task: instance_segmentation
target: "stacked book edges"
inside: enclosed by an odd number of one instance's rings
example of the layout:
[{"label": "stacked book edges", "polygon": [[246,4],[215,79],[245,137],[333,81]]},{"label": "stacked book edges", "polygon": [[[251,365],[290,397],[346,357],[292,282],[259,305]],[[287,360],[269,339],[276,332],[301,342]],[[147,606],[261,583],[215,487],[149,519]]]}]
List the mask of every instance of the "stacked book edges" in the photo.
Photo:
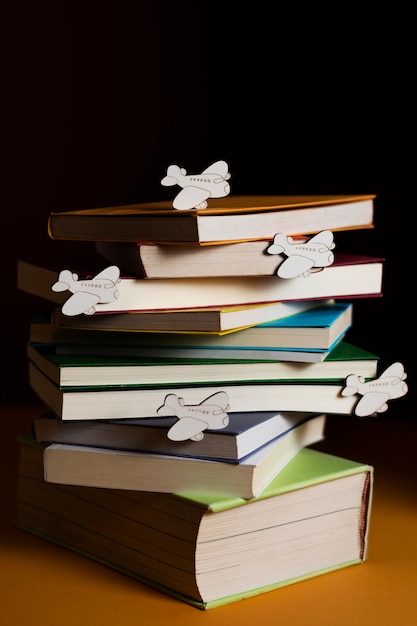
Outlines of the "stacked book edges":
[{"label": "stacked book edges", "polygon": [[76,267],[56,268],[52,264],[18,260],[17,288],[45,301],[45,309],[31,319],[27,349],[29,384],[46,409],[32,421],[32,434],[20,437],[17,526],[96,560],[201,609],[213,608],[358,563],[366,559],[373,479],[373,467],[318,451],[329,415],[354,415],[358,397],[343,393],[347,377],[353,373],[366,382],[377,377],[378,356],[348,341],[356,299],[381,297],[384,258],[335,251],[333,264],[322,267],[306,266],[296,276],[285,278],[286,257],[277,241],[304,245],[315,232],[333,248],[331,231],[373,228],[374,196],[236,197],[218,199],[206,210],[176,211],[166,203],[50,214],[47,231],[52,239],[94,241],[98,261],[111,264],[106,268]]}]

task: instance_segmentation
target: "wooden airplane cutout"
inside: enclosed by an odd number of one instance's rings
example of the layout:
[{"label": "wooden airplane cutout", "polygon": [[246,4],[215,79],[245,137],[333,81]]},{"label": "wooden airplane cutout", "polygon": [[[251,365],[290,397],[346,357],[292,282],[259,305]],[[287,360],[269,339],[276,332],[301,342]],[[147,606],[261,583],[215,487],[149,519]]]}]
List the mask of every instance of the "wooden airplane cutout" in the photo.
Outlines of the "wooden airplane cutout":
[{"label": "wooden airplane cutout", "polygon": [[217,161],[207,168],[201,174],[193,175],[188,175],[185,169],[175,165],[170,165],[167,170],[167,174],[161,181],[162,186],[170,186],[177,185],[183,188],[175,198],[173,202],[173,207],[180,210],[195,209],[193,208],[203,209],[207,207],[207,199],[211,197],[218,198],[227,196],[230,192],[230,185],[226,181],[230,179],[230,174],[228,171],[228,164],[224,161]]},{"label": "wooden airplane cutout", "polygon": [[178,417],[178,421],[170,428],[167,435],[170,440],[177,441],[182,441],[188,439],[195,441],[201,441],[204,437],[204,431],[208,428],[215,430],[225,428],[229,422],[229,417],[226,412],[229,408],[229,402],[227,393],[222,391],[211,395],[198,405],[188,405],[184,404],[184,399],[179,397],[175,394],[168,394],[165,398],[164,403],[157,411],[158,415],[170,416],[174,416]]},{"label": "wooden airplane cutout", "polygon": [[73,295],[65,302],[62,308],[62,313],[68,316],[74,316],[80,314],[92,315],[95,311],[95,305],[102,303],[111,303],[119,297],[120,269],[116,266],[109,266],[91,279],[85,279],[79,280],[78,275],[67,270],[62,270],[59,275],[58,281],[53,284],[51,288],[54,292],[70,291]]},{"label": "wooden airplane cutout", "polygon": [[401,363],[397,362],[387,368],[377,379],[365,382],[363,377],[355,375],[349,375],[346,380],[346,385],[342,392],[342,396],[350,396],[354,394],[358,394],[362,395],[355,409],[355,414],[360,417],[368,416],[375,413],[385,412],[388,408],[387,402],[392,399],[400,398],[406,394],[408,390],[408,386],[404,381],[407,376]]},{"label": "wooden airplane cutout", "polygon": [[275,234],[273,242],[267,249],[268,254],[284,254],[288,257],[278,266],[277,275],[285,279],[297,277],[309,277],[312,268],[323,268],[331,265],[334,261],[334,255],[332,251],[335,246],[333,239],[333,233],[327,230],[319,233],[308,240],[298,241],[281,233]]}]

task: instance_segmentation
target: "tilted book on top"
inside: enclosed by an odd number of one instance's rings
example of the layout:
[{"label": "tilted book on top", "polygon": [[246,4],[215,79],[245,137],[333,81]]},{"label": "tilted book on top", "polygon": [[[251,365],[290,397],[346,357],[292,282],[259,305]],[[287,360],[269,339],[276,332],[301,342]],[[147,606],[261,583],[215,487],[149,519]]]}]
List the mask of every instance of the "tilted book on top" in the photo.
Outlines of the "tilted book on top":
[{"label": "tilted book on top", "polygon": [[166,201],[51,213],[48,222],[48,232],[51,239],[90,241],[129,241],[145,243],[175,243],[201,245],[217,242],[232,242],[262,240],[272,240],[276,233],[281,232],[291,235],[317,233],[324,229],[335,230],[373,228],[375,195],[361,195],[266,196],[233,196],[211,199],[209,208],[180,211],[174,209],[171,202]]}]

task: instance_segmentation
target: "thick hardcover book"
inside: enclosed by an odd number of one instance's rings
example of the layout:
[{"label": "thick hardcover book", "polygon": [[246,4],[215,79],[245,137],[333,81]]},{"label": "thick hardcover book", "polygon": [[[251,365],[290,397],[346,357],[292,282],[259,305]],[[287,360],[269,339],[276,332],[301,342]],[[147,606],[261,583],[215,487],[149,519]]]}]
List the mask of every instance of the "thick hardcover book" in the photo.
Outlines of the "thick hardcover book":
[{"label": "thick hardcover book", "polygon": [[363,563],[367,556],[372,499],[373,467],[303,447],[256,498],[248,500],[215,496],[154,493],[58,485],[43,480],[43,447],[28,438],[20,438],[16,523],[18,527],[73,550],[202,610],[211,609],[350,566]]},{"label": "thick hardcover book", "polygon": [[157,243],[180,243],[200,245],[226,241],[271,240],[276,233],[282,232],[288,235],[317,233],[324,229],[343,230],[373,227],[375,195],[318,195],[314,196],[230,196],[219,199],[211,199],[209,207],[203,210],[178,211],[172,208],[172,203],[167,201],[62,212],[51,212],[48,222],[49,236],[54,239],[89,241],[127,241]]},{"label": "thick hardcover book", "polygon": [[190,439],[177,441],[167,437],[168,430],[178,421],[175,417],[164,417],[137,419],[99,421],[101,420],[65,422],[52,413],[48,412],[34,418],[32,422],[32,429],[35,439],[41,443],[60,443],[126,450],[215,460],[236,463],[267,443],[289,431],[295,426],[311,417],[311,413],[249,412],[229,414],[229,422],[224,428],[217,430],[208,428],[204,432],[204,437],[197,442]]},{"label": "thick hardcover book", "polygon": [[228,412],[265,411],[290,411],[343,414],[353,414],[358,400],[358,395],[341,395],[346,384],[324,380],[317,381],[249,382],[212,384],[174,385],[155,385],[104,387],[61,387],[56,384],[29,361],[29,384],[41,401],[59,417],[64,420],[118,419],[154,417],[161,415],[180,417],[185,411],[195,411],[198,406],[203,404],[216,407]]},{"label": "thick hardcover book", "polygon": [[27,344],[27,358],[55,383],[61,387],[128,386],[143,384],[202,384],[227,382],[270,381],[319,381],[324,379],[343,382],[352,371],[366,379],[375,378],[377,374],[378,359],[374,354],[341,340],[322,363],[311,363],[244,360],[247,351],[241,351],[242,357],[241,361],[224,359],[210,360],[198,359],[152,358],[103,354],[71,354],[69,347],[66,354],[49,344]]},{"label": "thick hardcover book", "polygon": [[[351,254],[339,254],[333,265],[316,272],[311,272],[310,276],[285,279],[276,276],[260,277],[186,278],[151,280],[122,276],[120,282],[114,285],[115,300],[95,303],[94,313],[113,313],[118,312],[164,310],[233,306],[243,306],[254,304],[316,299],[371,297],[381,296],[384,260],[380,257]],[[53,291],[52,286],[58,281],[59,271],[40,265],[20,260],[17,267],[17,287],[25,292],[58,304],[63,305],[75,293],[70,291]],[[88,293],[89,284],[94,285],[94,275],[75,273],[76,281],[91,281],[83,286],[84,291]],[[70,270],[74,277],[73,268],[61,268]]]}]

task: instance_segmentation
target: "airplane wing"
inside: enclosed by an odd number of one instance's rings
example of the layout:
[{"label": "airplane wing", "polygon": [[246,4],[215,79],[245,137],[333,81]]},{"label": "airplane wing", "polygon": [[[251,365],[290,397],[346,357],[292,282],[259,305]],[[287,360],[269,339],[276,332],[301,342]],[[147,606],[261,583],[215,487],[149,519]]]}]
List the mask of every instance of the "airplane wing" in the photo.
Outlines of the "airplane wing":
[{"label": "airplane wing", "polygon": [[207,200],[210,196],[210,192],[203,188],[193,187],[187,186],[181,190],[175,198],[173,202],[173,207],[176,209],[180,209],[182,210],[195,208],[203,202]]},{"label": "airplane wing", "polygon": [[200,403],[200,406],[207,405],[214,406],[212,405],[218,406],[223,411],[228,410],[229,400],[228,395],[225,391],[220,391],[210,396]]},{"label": "airplane wing", "polygon": [[279,267],[277,273],[278,276],[286,279],[295,277],[300,276],[310,269],[314,266],[314,261],[304,256],[298,255],[292,255],[285,260]]},{"label": "airplane wing", "polygon": [[402,364],[398,362],[396,362],[392,364],[378,377],[381,379],[385,377],[398,377],[399,379],[403,379],[404,373],[404,368]]},{"label": "airplane wing", "polygon": [[116,284],[120,277],[120,269],[116,266],[109,266],[94,276],[94,279],[106,279],[111,281]]},{"label": "airplane wing", "polygon": [[204,174],[217,174],[223,178],[228,174],[228,166],[226,162],[222,160],[218,160],[220,161],[215,162],[212,164],[201,173]]},{"label": "airplane wing", "polygon": [[169,430],[167,435],[170,440],[177,441],[183,441],[189,439],[200,440],[204,437],[203,432],[208,426],[207,422],[191,417],[185,417],[179,419]]},{"label": "airplane wing", "polygon": [[308,240],[308,244],[320,244],[324,245],[329,248],[333,247],[333,242],[334,238],[332,232],[328,230],[324,231],[322,231],[314,236]]},{"label": "airplane wing", "polygon": [[74,316],[79,314],[88,312],[89,309],[93,307],[98,303],[100,299],[98,295],[92,294],[85,292],[76,292],[66,301],[62,307],[62,314],[69,316]]},{"label": "airplane wing", "polygon": [[381,412],[385,411],[387,407],[386,403],[390,398],[390,394],[383,392],[371,392],[364,394],[358,403],[355,410],[355,414],[361,417],[367,416],[371,415],[376,412]]}]

